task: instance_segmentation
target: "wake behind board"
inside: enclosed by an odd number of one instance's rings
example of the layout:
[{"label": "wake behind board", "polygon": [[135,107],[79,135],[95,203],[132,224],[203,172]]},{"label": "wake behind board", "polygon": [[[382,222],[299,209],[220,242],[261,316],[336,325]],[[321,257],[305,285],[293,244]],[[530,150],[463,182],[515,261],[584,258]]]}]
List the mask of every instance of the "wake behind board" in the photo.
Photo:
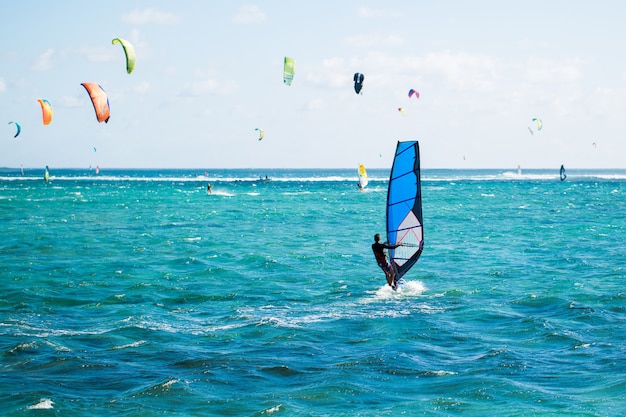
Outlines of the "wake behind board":
[{"label": "wake behind board", "polygon": [[394,291],[401,290],[406,287],[407,283],[406,282],[403,278],[399,278],[401,279],[395,281],[394,285],[392,288]]}]

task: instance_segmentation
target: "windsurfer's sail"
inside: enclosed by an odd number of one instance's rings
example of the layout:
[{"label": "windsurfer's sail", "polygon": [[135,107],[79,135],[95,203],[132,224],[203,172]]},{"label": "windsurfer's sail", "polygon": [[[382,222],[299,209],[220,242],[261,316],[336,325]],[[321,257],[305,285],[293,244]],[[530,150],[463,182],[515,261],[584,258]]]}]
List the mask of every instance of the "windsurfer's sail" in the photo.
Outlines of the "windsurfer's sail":
[{"label": "windsurfer's sail", "polygon": [[396,280],[402,278],[417,261],[421,254],[424,245],[420,171],[419,143],[414,141],[398,142],[389,181],[387,201],[387,239],[389,245],[404,244],[388,251],[392,266],[396,269]]},{"label": "windsurfer's sail", "polygon": [[560,180],[563,181],[566,179],[567,175],[566,176],[564,165],[561,165],[560,170]]},{"label": "windsurfer's sail", "polygon": [[359,178],[358,183],[359,181],[359,188],[363,189],[364,188],[366,187],[368,183],[368,179],[366,170],[364,165],[360,163],[358,171]]}]

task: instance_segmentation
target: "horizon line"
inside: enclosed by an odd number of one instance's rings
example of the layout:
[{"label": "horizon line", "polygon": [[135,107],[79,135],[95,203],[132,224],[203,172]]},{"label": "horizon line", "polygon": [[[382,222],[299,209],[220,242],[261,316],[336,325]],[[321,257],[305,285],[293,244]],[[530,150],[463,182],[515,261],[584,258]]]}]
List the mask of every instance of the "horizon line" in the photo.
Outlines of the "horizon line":
[{"label": "horizon line", "polygon": [[[103,168],[98,166],[99,169],[112,170],[196,170],[200,171],[219,170],[349,170],[358,169],[358,166],[354,167],[236,167],[232,168],[214,167],[105,167]],[[421,170],[512,170],[517,171],[518,167],[469,167],[465,168],[453,167],[422,167]],[[598,167],[590,168],[567,167],[568,170],[626,170],[626,167],[619,168],[619,167],[602,168]],[[45,169],[46,165],[36,167],[0,167],[0,170],[20,170],[25,169],[29,170],[40,169]],[[95,170],[95,167],[54,167],[51,169],[66,170]],[[533,167],[529,168],[520,168],[523,170],[552,170],[561,168],[547,167]],[[388,170],[392,167],[376,167],[368,167],[367,169],[383,169]]]}]

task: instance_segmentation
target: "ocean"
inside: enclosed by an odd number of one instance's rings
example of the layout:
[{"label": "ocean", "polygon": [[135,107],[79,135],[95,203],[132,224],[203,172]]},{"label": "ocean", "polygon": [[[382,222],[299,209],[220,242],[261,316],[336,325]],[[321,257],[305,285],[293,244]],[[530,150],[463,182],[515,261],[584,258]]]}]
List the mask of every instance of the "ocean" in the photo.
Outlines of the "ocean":
[{"label": "ocean", "polygon": [[357,190],[357,168],[306,170],[103,170],[97,175],[91,170],[51,169],[51,182],[43,182],[43,169],[0,169],[0,394],[3,416],[504,416],[622,416],[626,409],[626,245],[626,170],[570,170],[562,183],[556,170],[427,170],[421,171],[425,246],[421,259],[405,277],[407,285],[395,293],[388,287],[371,251],[374,233],[385,233],[385,207],[388,170],[368,170],[370,182],[363,193]]}]

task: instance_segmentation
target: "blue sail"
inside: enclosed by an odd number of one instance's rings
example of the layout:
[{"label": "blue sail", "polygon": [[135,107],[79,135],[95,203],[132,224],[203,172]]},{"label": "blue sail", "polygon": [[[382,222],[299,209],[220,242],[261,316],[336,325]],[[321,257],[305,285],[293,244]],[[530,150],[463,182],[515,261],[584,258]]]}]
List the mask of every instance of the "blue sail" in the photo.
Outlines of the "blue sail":
[{"label": "blue sail", "polygon": [[387,201],[387,240],[390,245],[403,244],[397,248],[389,250],[390,262],[396,269],[398,280],[404,276],[417,261],[421,254],[423,247],[423,224],[420,173],[420,166],[419,143],[415,140],[405,142],[398,142],[389,181]]}]

